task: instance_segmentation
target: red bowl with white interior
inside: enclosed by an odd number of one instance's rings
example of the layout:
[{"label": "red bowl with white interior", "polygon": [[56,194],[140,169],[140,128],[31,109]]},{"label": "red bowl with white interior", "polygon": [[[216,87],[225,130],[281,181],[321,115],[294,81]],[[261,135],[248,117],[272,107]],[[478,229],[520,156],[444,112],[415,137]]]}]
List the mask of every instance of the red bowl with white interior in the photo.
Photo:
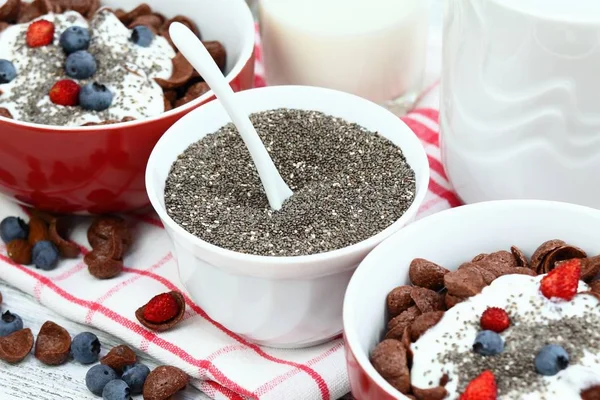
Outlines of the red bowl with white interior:
[{"label": "red bowl with white interior", "polygon": [[[18,203],[44,210],[62,213],[93,214],[131,211],[144,208],[149,205],[144,182],[145,167],[150,154],[156,143],[166,130],[187,113],[214,98],[213,93],[209,91],[200,97],[180,107],[151,118],[116,124],[81,127],[65,127],[27,123],[0,116],[0,193]],[[226,77],[235,92],[253,87],[254,73],[254,44],[255,32],[252,14],[244,0],[101,0],[103,6],[129,11],[144,2],[168,18],[183,14],[193,20],[199,27],[203,40],[219,40],[227,51]]]}]

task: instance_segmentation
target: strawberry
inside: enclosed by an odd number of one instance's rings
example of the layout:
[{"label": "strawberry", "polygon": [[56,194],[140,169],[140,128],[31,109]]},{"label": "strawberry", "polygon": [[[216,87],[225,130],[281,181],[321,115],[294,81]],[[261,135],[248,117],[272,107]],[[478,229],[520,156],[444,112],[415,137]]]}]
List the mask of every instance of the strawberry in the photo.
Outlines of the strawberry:
[{"label": "strawberry", "polygon": [[152,298],[147,304],[143,312],[143,316],[145,320],[154,323],[163,323],[175,317],[179,312],[179,306],[175,298],[169,293],[163,293]]},{"label": "strawberry", "polygon": [[26,42],[29,47],[40,47],[48,45],[52,43],[54,39],[55,27],[53,23],[42,19],[43,20],[38,20],[30,24],[27,30],[26,35]]},{"label": "strawberry", "polygon": [[49,93],[50,99],[54,104],[65,106],[76,106],[79,101],[79,93],[81,89],[79,85],[75,82],[71,80],[66,79],[64,80],[60,80],[54,84]]},{"label": "strawberry", "polygon": [[501,333],[502,332],[509,328],[511,323],[510,318],[506,311],[500,308],[496,307],[490,307],[485,310],[480,319],[480,325],[483,330],[490,330],[497,333]]},{"label": "strawberry", "polygon": [[559,298],[568,301],[572,300],[576,295],[580,278],[581,270],[581,259],[572,259],[559,264],[556,268],[551,271],[542,279],[540,287],[542,294],[547,298]]},{"label": "strawberry", "polygon": [[497,400],[497,387],[494,375],[490,370],[486,370],[470,382],[461,396],[459,400]]}]

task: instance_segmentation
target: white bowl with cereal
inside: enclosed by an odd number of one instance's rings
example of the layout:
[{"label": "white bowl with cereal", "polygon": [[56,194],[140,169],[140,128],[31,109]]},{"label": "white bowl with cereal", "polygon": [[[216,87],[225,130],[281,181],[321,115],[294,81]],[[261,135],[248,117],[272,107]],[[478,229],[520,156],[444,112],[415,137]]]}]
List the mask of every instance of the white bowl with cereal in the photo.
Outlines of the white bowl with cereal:
[{"label": "white bowl with cereal", "polygon": [[[232,331],[260,344],[277,347],[304,347],[328,340],[342,332],[342,302],[347,283],[358,264],[378,243],[414,219],[427,191],[429,171],[426,155],[418,138],[400,119],[378,105],[353,95],[322,88],[294,86],[278,86],[245,91],[234,94],[240,104],[252,117],[256,127],[280,172],[295,193],[279,212],[271,212],[249,157],[237,132],[223,127],[231,121],[219,101],[204,105],[179,121],[160,139],[149,160],[146,176],[148,194],[173,243],[182,281],[192,297],[211,317]],[[355,186],[365,188],[360,196],[348,192]],[[355,141],[362,143],[353,152],[349,148]],[[348,201],[341,197],[335,193],[347,193]],[[389,160],[389,171],[381,161]],[[327,173],[337,169],[335,178]],[[313,202],[325,208],[315,209]],[[197,169],[209,164],[208,170]]]},{"label": "white bowl with cereal", "polygon": [[[344,330],[348,368],[353,395],[357,399],[404,399],[411,398],[432,400],[488,398],[499,399],[597,399],[600,392],[600,287],[600,211],[566,203],[529,200],[505,200],[468,205],[439,213],[414,223],[386,240],[365,258],[350,281],[344,302]],[[493,397],[472,397],[476,391]]]}]

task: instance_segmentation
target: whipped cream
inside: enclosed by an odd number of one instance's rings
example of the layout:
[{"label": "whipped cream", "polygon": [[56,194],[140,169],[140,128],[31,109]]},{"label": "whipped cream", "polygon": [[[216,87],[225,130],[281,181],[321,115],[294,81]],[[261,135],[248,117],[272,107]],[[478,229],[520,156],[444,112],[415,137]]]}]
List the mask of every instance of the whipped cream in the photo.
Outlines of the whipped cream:
[{"label": "whipped cream", "polygon": [[[482,372],[477,370],[480,363],[490,363],[500,389],[498,399],[531,400],[560,400],[580,398],[580,392],[592,386],[600,384],[600,333],[598,328],[600,321],[600,301],[592,295],[579,294],[570,302],[549,300],[542,295],[539,288],[543,276],[507,275],[497,279],[480,293],[448,310],[440,322],[424,334],[411,348],[414,354],[411,378],[412,385],[423,389],[437,387],[443,375],[447,374],[450,379],[446,386],[449,400],[458,399],[459,393],[473,377]],[[511,327],[501,334],[505,342],[504,354],[483,359],[472,351],[472,346],[479,331],[479,318],[488,307],[500,307],[508,311],[512,321]],[[563,345],[570,354],[570,366],[558,374],[550,377],[538,375],[533,366],[536,353],[530,347],[540,348],[551,343]],[[589,287],[581,281],[577,292],[587,291]],[[571,326],[580,327],[566,337],[560,335],[570,331]],[[511,364],[504,360],[515,360],[516,364]],[[509,375],[514,377],[512,381],[508,381]],[[469,373],[474,376],[466,378]]]},{"label": "whipped cream", "polygon": [[[141,119],[155,116],[165,111],[163,89],[155,82],[154,78],[169,79],[173,71],[172,59],[175,55],[175,51],[164,37],[157,35],[149,47],[142,47],[130,42],[131,33],[110,10],[101,9],[89,22],[77,12],[69,11],[62,14],[48,14],[39,18],[55,23],[55,39],[52,45],[31,49],[25,44],[26,30],[30,23],[14,25],[0,33],[0,58],[13,62],[17,71],[17,76],[11,83],[0,85],[0,106],[9,110],[14,119],[35,123],[68,126],[78,126],[88,123],[98,123],[109,120],[119,121],[126,117]],[[85,110],[79,107],[66,107],[54,104],[50,101],[48,93],[53,84],[61,79],[71,79],[64,72],[65,55],[59,44],[60,34],[67,28],[74,25],[90,28],[91,39],[88,51],[96,57],[99,69],[89,80],[76,80],[82,86],[89,82],[96,82],[106,85],[115,97],[109,109],[99,112]]]}]

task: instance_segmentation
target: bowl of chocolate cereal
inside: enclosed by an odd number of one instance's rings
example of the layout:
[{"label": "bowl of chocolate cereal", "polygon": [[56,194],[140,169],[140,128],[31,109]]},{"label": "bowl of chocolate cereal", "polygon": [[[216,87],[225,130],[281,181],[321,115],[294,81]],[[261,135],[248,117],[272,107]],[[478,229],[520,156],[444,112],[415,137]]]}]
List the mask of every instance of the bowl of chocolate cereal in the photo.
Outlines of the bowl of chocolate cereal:
[{"label": "bowl of chocolate cereal", "polygon": [[201,39],[235,92],[253,87],[255,24],[245,0],[175,0],[171,1],[155,0],[83,0],[6,0],[0,7],[0,157],[0,194],[24,205],[59,213],[94,214],[131,211],[147,207],[149,203],[144,184],[144,171],[147,160],[156,142],[173,123],[192,110],[214,98],[208,86],[172,44],[168,31],[171,22],[183,22]]},{"label": "bowl of chocolate cereal", "polygon": [[209,102],[177,122],[158,142],[150,157],[146,173],[146,185],[150,199],[172,241],[182,281],[193,299],[214,319],[232,331],[256,343],[277,347],[305,347],[328,340],[342,332],[341,307],[345,288],[356,266],[379,242],[414,219],[427,191],[429,172],[427,158],[419,139],[400,119],[380,106],[356,96],[324,88],[296,86],[275,86],[236,93],[235,98],[247,113],[280,174],[294,194],[276,211],[271,209],[250,155],[241,137],[219,101]]},{"label": "bowl of chocolate cereal", "polygon": [[477,399],[598,399],[600,395],[600,282],[600,211],[572,204],[537,200],[504,200],[473,204],[443,211],[420,220],[394,234],[371,252],[358,267],[347,288],[343,309],[346,357],[352,393],[357,400],[370,399],[466,400]]}]

